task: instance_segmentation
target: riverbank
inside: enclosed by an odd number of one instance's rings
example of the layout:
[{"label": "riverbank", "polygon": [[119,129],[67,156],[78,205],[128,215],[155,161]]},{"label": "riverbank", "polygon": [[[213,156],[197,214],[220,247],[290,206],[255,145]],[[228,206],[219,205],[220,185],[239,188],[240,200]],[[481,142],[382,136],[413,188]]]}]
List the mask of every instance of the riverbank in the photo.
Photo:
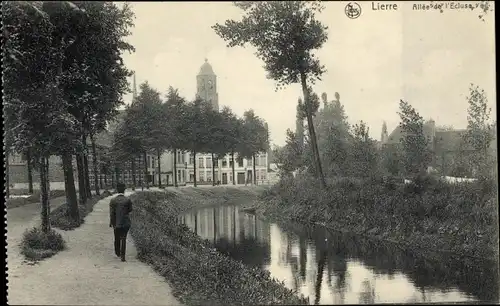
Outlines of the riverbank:
[{"label": "riverbank", "polygon": [[495,183],[479,182],[456,184],[449,184],[428,179],[420,184],[398,184],[372,180],[359,181],[351,180],[341,180],[330,185],[326,190],[322,190],[314,179],[304,177],[285,179],[266,192],[261,196],[257,209],[258,214],[277,220],[291,220],[303,223],[321,224],[331,229],[396,243],[405,248],[409,248],[428,257],[444,252],[453,257],[468,257],[486,260],[498,263],[498,213],[497,188]]},{"label": "riverbank", "polygon": [[151,266],[171,284],[174,296],[185,305],[221,305],[308,304],[307,299],[298,296],[279,282],[271,279],[268,272],[255,268],[248,267],[218,252],[208,242],[203,240],[185,226],[177,223],[177,217],[190,209],[215,205],[232,204],[251,206],[266,187],[218,187],[209,188],[182,188],[156,192],[139,192],[131,196],[134,206],[131,233],[138,251],[138,258]]}]

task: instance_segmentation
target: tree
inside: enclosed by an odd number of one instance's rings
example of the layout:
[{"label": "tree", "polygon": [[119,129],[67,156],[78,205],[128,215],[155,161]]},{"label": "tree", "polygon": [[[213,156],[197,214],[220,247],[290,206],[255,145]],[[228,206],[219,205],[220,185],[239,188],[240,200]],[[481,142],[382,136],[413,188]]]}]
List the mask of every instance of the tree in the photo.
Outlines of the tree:
[{"label": "tree", "polygon": [[[8,37],[5,44],[4,77],[4,106],[6,125],[9,129],[7,134],[13,149],[18,152],[25,152],[29,149],[33,159],[40,171],[42,212],[42,228],[46,233],[50,230],[47,169],[49,156],[61,152],[61,148],[67,148],[69,144],[73,145],[77,134],[77,123],[76,118],[67,112],[69,106],[62,93],[61,86],[64,76],[61,72],[60,64],[64,57],[63,53],[71,42],[55,37],[56,29],[47,12],[45,3],[35,2],[30,3],[16,2],[10,2],[3,5],[4,30]],[[69,203],[69,214],[74,220],[79,220],[78,208],[75,203]],[[69,2],[57,3],[63,9],[75,10]]]},{"label": "tree", "polygon": [[471,84],[469,90],[469,95],[467,98],[469,104],[468,109],[467,122],[468,120],[467,130],[464,136],[464,141],[475,150],[473,155],[475,162],[478,166],[479,176],[486,176],[492,166],[491,161],[489,158],[488,149],[495,133],[494,126],[490,120],[491,108],[488,107],[488,101],[485,90]]},{"label": "tree", "polygon": [[398,113],[401,120],[400,125],[403,135],[401,141],[404,154],[403,164],[406,173],[412,175],[417,175],[425,172],[430,161],[430,153],[428,149],[428,142],[424,134],[423,127],[423,119],[415,109],[407,102],[400,100],[400,110]]},{"label": "tree", "polygon": [[274,152],[277,164],[280,171],[289,176],[294,171],[302,167],[304,163],[303,160],[303,146],[300,142],[300,138],[293,132],[289,129],[287,129],[286,134],[287,135],[286,140],[285,146],[280,150],[275,150]]},{"label": "tree", "polygon": [[359,123],[354,125],[353,129],[354,137],[353,143],[351,147],[351,157],[352,169],[351,173],[359,177],[363,177],[373,175],[377,172],[378,157],[377,156],[377,149],[374,140],[369,137],[369,128],[367,127],[365,122],[361,121]]},{"label": "tree", "polygon": [[[147,154],[150,152],[162,147],[163,144],[158,142],[161,139],[162,129],[158,122],[161,118],[157,115],[161,113],[162,103],[159,92],[150,86],[147,81],[140,85],[140,93],[132,104],[127,110],[124,122],[124,124],[128,126],[127,129],[129,134],[130,140],[134,142],[136,148],[140,150],[143,158],[144,173],[144,177],[146,181],[146,188],[149,188],[149,182],[147,178],[148,174],[147,167]],[[152,136],[153,131],[156,135]]]},{"label": "tree", "polygon": [[323,26],[315,17],[316,13],[322,11],[322,6],[315,2],[293,1],[270,1],[254,2],[236,2],[236,5],[246,13],[241,21],[227,20],[224,25],[216,24],[213,28],[218,35],[228,42],[228,47],[251,45],[257,49],[256,55],[264,61],[264,66],[270,77],[276,81],[278,88],[293,83],[301,83],[305,104],[305,108],[310,140],[314,158],[314,165],[322,186],[326,187],[316,140],[308,83],[314,83],[326,70],[312,52],[320,48],[327,39],[327,27]]},{"label": "tree", "polygon": [[[117,107],[123,104],[122,97],[128,90],[127,77],[131,75],[123,64],[122,55],[123,51],[133,51],[133,47],[123,39],[130,34],[129,29],[133,24],[133,15],[129,5],[125,5],[121,8],[110,2],[83,2],[75,2],[70,6],[73,10],[61,10],[59,4],[52,2],[48,2],[44,5],[54,23],[55,29],[55,40],[68,41],[70,42],[64,50],[64,59],[60,63],[61,72],[64,76],[62,86],[64,97],[70,104],[68,111],[80,121],[80,134],[82,146],[74,152],[68,152],[64,154],[76,153],[79,178],[80,198],[84,203],[87,197],[91,196],[90,188],[87,137],[93,142],[93,136],[104,128],[104,122],[115,116]],[[91,143],[94,157],[94,170],[96,170],[96,159],[95,144]],[[62,159],[70,160],[69,156]]]},{"label": "tree", "polygon": [[180,96],[177,89],[170,86],[166,98],[165,106],[167,109],[166,113],[167,113],[169,124],[170,130],[170,137],[174,158],[173,172],[174,186],[178,188],[177,175],[177,150],[181,149],[186,147],[185,140],[183,136],[184,131],[184,127],[186,123],[185,117],[187,113],[186,103],[185,99]]},{"label": "tree", "polygon": [[257,116],[255,114],[253,110],[249,110],[244,113],[242,127],[243,134],[240,133],[240,142],[238,150],[238,154],[239,158],[251,158],[253,163],[252,180],[253,184],[256,184],[256,164],[255,155],[259,153],[264,152],[268,149],[269,144],[268,139],[268,131],[263,120]]},{"label": "tree", "polygon": [[[329,175],[348,175],[351,165],[347,161],[351,150],[352,136],[350,133],[350,128],[344,108],[340,101],[340,96],[336,92],[336,100],[328,102],[324,94],[323,108],[317,111],[314,121],[317,133],[318,143],[318,148],[325,171]],[[319,108],[319,99],[317,95],[311,92],[310,96],[315,103],[313,105]]]},{"label": "tree", "polygon": [[244,133],[243,122],[237,118],[237,116],[232,112],[230,108],[224,107],[221,113],[222,125],[222,133],[221,150],[217,152],[220,158],[224,157],[226,153],[230,153],[232,162],[232,168],[233,186],[236,182],[235,171],[235,162],[239,160],[240,161],[242,160],[238,156],[238,160],[235,160],[235,152],[237,152],[240,145],[243,140],[242,138]]},{"label": "tree", "polygon": [[185,149],[192,153],[194,162],[194,186],[197,187],[197,172],[196,153],[206,153],[208,145],[210,140],[208,124],[208,118],[207,113],[209,113],[212,108],[210,104],[202,99],[197,98],[186,106],[186,116],[184,117],[185,125],[184,123],[182,134],[185,140]]},{"label": "tree", "polygon": [[[232,125],[233,124],[232,119],[233,119],[231,111],[229,108],[225,107],[222,112],[212,109],[209,110],[207,114],[208,133],[207,138],[208,141],[205,142],[207,146],[206,150],[211,154],[212,166],[211,164],[212,172],[212,184],[215,185],[216,181],[215,168],[219,159],[224,157],[229,152],[231,152],[232,146],[237,136],[235,135],[236,131]],[[233,178],[234,176],[234,162],[233,163]],[[234,160],[234,150],[232,155]]]}]

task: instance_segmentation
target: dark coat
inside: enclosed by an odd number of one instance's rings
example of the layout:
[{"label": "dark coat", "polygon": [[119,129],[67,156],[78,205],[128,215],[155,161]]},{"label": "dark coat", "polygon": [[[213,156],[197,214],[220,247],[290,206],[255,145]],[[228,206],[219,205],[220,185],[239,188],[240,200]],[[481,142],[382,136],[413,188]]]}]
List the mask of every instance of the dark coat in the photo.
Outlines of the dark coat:
[{"label": "dark coat", "polygon": [[132,210],[132,201],[127,197],[119,193],[115,198],[111,199],[110,204],[110,223],[113,227],[118,228],[130,228],[131,224],[129,215]]}]

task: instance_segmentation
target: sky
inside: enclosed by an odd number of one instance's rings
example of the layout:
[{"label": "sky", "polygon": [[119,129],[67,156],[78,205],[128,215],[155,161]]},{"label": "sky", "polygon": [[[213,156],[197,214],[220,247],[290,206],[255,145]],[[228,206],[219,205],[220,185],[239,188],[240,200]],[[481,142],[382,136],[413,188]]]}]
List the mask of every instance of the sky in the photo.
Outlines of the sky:
[{"label": "sky", "polygon": [[[316,53],[327,71],[313,87],[318,96],[326,92],[330,101],[338,91],[350,124],[363,120],[370,127],[370,137],[380,140],[382,123],[386,121],[389,133],[399,124],[398,112],[399,99],[407,100],[425,119],[434,119],[436,124],[464,128],[467,124],[467,97],[470,83],[474,83],[485,90],[492,110],[492,116],[496,121],[496,101],[494,25],[494,11],[487,14],[484,22],[478,18],[479,9],[444,9],[443,14],[436,10],[414,10],[414,4],[430,4],[432,1],[408,2],[380,2],[397,4],[397,10],[372,10],[378,2],[360,1],[361,15],[355,19],[348,18],[345,13],[346,1],[323,3],[326,9],[317,16],[328,28],[328,41]],[[245,110],[252,109],[269,124],[272,145],[284,145],[286,128],[295,129],[295,114],[297,101],[302,95],[300,84],[293,84],[276,92],[274,80],[269,79],[261,61],[251,46],[229,48],[210,26],[228,19],[240,20],[243,12],[230,2],[131,2],[131,7],[135,14],[135,26],[127,40],[135,46],[136,52],[122,54],[128,68],[136,72],[137,85],[147,81],[164,95],[171,86],[179,89],[180,94],[189,100],[194,99],[196,91],[196,76],[206,57],[217,76],[217,89],[219,96],[219,107],[228,106],[240,117]],[[128,94],[123,98],[128,105],[131,101],[132,95]],[[478,1],[463,1],[475,5]]]}]

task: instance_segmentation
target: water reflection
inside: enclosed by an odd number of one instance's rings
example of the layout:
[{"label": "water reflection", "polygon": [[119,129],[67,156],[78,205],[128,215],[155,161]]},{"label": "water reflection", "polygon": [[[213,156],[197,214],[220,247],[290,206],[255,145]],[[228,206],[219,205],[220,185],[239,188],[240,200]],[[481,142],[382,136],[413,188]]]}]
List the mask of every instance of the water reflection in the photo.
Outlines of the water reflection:
[{"label": "water reflection", "polygon": [[310,302],[316,304],[348,304],[397,303],[477,301],[498,301],[498,268],[484,263],[475,263],[455,262],[446,257],[439,263],[425,261],[405,250],[360,238],[356,236],[336,233],[320,227],[308,227],[292,224],[276,224],[261,220],[252,215],[241,212],[234,206],[206,208],[182,216],[178,219],[203,238],[211,241],[218,250],[250,266],[257,266],[270,271],[272,276],[285,282],[286,286],[310,297]]}]

